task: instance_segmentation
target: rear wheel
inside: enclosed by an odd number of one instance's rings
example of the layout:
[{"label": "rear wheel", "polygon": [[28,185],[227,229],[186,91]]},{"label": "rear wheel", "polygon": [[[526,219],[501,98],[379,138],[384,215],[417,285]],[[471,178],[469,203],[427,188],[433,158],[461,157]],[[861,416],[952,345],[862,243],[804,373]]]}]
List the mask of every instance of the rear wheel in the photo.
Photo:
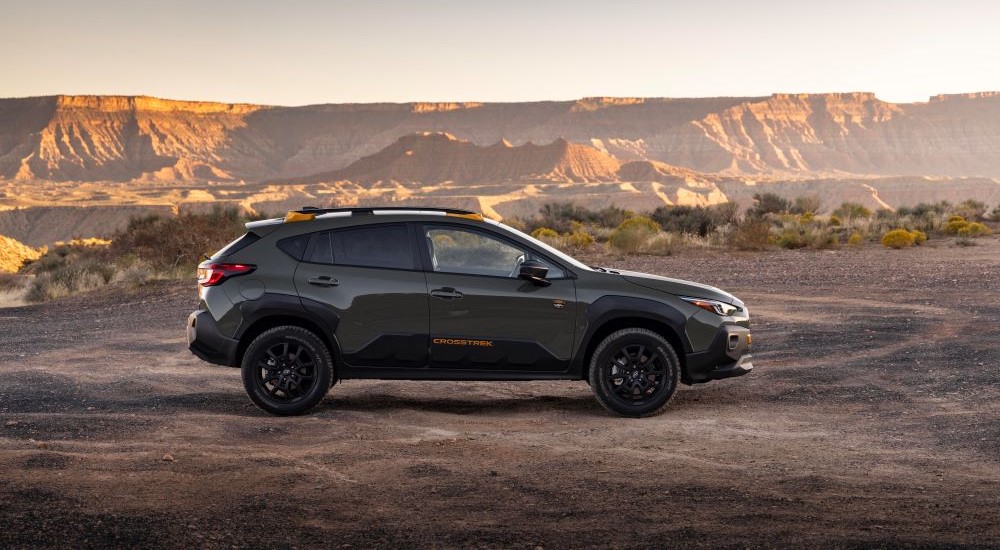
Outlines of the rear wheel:
[{"label": "rear wheel", "polygon": [[672,346],[660,335],[650,330],[638,328],[629,328],[617,331],[606,337],[598,346],[592,356],[589,371],[589,381],[596,398],[609,411],[625,416],[640,417],[659,413],[666,407],[676,391],[680,375],[680,363]]},{"label": "rear wheel", "polygon": [[281,326],[267,330],[254,339],[244,354],[242,366],[242,378],[249,397],[258,406],[268,412],[279,415],[293,415],[305,412],[317,405],[325,396],[333,380],[333,362],[329,351],[324,343],[314,334],[308,330],[297,326]]}]

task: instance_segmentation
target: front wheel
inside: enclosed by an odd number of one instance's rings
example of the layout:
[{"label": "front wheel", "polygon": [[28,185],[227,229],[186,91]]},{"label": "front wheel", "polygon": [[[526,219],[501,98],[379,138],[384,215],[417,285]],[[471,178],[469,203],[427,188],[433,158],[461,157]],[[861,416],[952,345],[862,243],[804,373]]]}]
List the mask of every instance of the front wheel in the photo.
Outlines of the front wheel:
[{"label": "front wheel", "polygon": [[267,330],[255,338],[248,347],[243,357],[242,368],[242,377],[247,394],[254,403],[265,411],[279,415],[294,415],[303,413],[317,405],[325,396],[333,381],[333,362],[329,351],[324,343],[311,331],[295,326],[281,326]]},{"label": "front wheel", "polygon": [[680,375],[680,363],[672,346],[660,335],[650,330],[638,328],[629,328],[617,331],[606,337],[598,346],[592,356],[589,369],[589,382],[598,402],[608,410],[623,416],[640,417],[659,413],[666,407],[676,391]]}]

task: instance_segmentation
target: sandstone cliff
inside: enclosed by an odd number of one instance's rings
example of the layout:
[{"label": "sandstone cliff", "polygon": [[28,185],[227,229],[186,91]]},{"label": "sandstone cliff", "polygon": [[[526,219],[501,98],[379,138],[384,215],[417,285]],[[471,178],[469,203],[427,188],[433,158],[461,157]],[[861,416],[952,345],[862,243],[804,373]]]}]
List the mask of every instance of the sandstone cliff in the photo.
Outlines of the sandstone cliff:
[{"label": "sandstone cliff", "polygon": [[[924,103],[894,104],[881,101],[872,94],[778,94],[763,98],[589,98],[573,101],[514,103],[438,103],[322,105],[282,107],[165,100],[146,97],[82,96],[0,99],[0,179],[75,181],[258,181],[288,179],[341,170],[394,144],[399,138],[421,132],[445,132],[479,146],[490,146],[505,139],[515,146],[566,140],[569,145],[586,144],[618,162],[658,161],[703,172],[803,175],[846,173],[1000,177],[1000,94],[988,93],[937,96]],[[604,158],[591,166],[573,165],[571,181],[589,181],[609,172]],[[505,168],[494,168],[502,177]]]}]

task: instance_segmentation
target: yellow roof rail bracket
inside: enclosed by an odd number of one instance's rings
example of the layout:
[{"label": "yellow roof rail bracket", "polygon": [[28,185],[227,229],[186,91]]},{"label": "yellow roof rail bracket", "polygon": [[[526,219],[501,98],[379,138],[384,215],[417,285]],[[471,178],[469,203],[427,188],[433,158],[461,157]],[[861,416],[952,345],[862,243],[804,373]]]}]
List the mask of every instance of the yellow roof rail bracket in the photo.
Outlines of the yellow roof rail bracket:
[{"label": "yellow roof rail bracket", "polygon": [[305,213],[294,211],[289,211],[284,219],[286,223],[292,222],[309,221],[315,219],[316,214],[312,213]]},{"label": "yellow roof rail bracket", "polygon": [[451,212],[446,214],[447,216],[468,219],[476,221],[484,221],[483,215],[479,213],[457,213]]}]

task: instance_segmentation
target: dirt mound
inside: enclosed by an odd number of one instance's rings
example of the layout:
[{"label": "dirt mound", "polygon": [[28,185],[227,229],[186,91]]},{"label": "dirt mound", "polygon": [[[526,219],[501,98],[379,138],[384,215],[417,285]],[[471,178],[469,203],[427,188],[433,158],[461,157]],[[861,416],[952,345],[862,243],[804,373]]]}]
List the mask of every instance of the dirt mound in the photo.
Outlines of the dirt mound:
[{"label": "dirt mound", "polygon": [[41,251],[27,246],[13,238],[0,235],[0,272],[9,273],[13,273],[18,271],[25,261],[30,261],[37,260],[41,255]]},{"label": "dirt mound", "polygon": [[344,180],[366,183],[395,181],[402,182],[436,183],[452,181],[469,183],[538,180],[573,182],[614,181],[620,164],[617,160],[589,146],[571,143],[561,138],[546,145],[527,144],[515,147],[503,140],[491,146],[482,147],[468,141],[460,140],[447,133],[418,133],[405,136],[376,154],[363,158],[344,169],[304,178],[303,182],[335,181]]}]

